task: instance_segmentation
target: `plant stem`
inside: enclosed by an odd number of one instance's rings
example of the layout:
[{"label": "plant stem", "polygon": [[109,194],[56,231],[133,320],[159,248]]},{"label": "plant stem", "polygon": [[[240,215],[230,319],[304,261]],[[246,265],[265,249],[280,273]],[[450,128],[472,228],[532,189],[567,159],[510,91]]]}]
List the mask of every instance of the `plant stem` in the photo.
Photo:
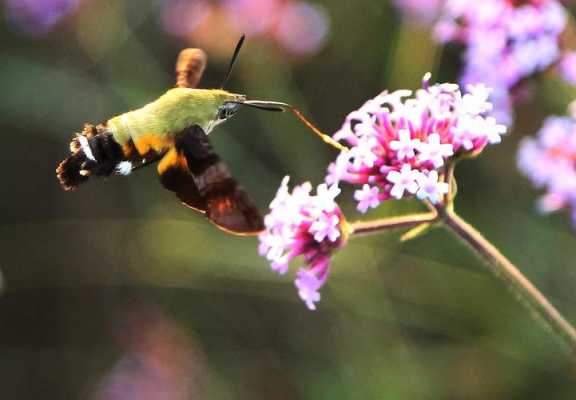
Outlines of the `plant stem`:
[{"label": "plant stem", "polygon": [[570,351],[576,354],[576,330],[547,299],[498,249],[482,236],[482,234],[456,214],[450,201],[447,206],[427,204],[433,211],[428,213],[411,214],[406,216],[386,218],[369,221],[358,221],[349,223],[348,227],[350,236],[356,237],[379,233],[385,230],[416,227],[423,224],[428,224],[441,221],[444,226],[467,244],[486,262],[494,275],[505,282],[507,286],[530,311],[535,317],[560,338]]},{"label": "plant stem", "polygon": [[576,353],[576,330],[547,299],[520,271],[517,267],[513,264],[493,245],[487,240],[473,227],[462,219],[452,210],[448,208],[437,207],[439,218],[444,222],[444,226],[469,245],[483,259],[487,262],[492,272],[499,278],[503,280],[524,305],[528,307],[535,317],[542,322],[562,339],[571,351]]},{"label": "plant stem", "polygon": [[379,219],[370,221],[358,221],[350,223],[349,226],[351,236],[364,236],[380,232],[386,230],[401,228],[408,228],[417,226],[423,223],[429,223],[435,221],[437,217],[437,213],[422,213],[418,214],[414,214],[405,216]]}]

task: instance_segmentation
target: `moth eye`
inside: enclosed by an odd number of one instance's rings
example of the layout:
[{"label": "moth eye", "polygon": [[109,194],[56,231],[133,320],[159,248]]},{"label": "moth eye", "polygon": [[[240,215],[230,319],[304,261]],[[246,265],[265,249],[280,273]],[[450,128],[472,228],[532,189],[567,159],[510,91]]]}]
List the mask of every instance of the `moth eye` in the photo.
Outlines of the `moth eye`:
[{"label": "moth eye", "polygon": [[234,115],[241,105],[237,104],[231,103],[226,103],[218,109],[217,119],[222,120],[229,118]]}]

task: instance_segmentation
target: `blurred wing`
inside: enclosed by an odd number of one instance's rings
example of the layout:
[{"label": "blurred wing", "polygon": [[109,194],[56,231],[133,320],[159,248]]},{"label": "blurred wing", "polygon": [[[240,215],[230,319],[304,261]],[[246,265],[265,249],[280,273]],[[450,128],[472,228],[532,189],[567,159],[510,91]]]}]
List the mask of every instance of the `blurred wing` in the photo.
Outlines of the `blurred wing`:
[{"label": "blurred wing", "polygon": [[189,171],[187,162],[185,156],[175,148],[171,148],[164,156],[161,160],[158,166],[158,171],[162,185],[167,189],[174,192],[183,204],[199,212],[205,213],[206,208],[206,201],[200,194],[196,186],[194,179]]},{"label": "blurred wing", "polygon": [[193,177],[199,192],[206,202],[206,215],[210,221],[222,229],[231,233],[248,235],[258,233],[264,229],[263,219],[253,202],[245,191],[232,176],[229,170],[214,150],[205,133],[201,127],[194,125],[177,137],[176,148],[185,155],[189,169]]},{"label": "blurred wing", "polygon": [[[221,160],[214,150],[202,128],[195,125],[177,135],[174,149],[167,153],[166,165],[173,166],[165,169],[164,174],[160,169],[165,160],[162,160],[159,169],[164,186],[174,191],[185,204],[197,210],[203,211],[209,220],[222,229],[230,233],[245,235],[257,234],[264,229],[263,220],[258,210],[244,189],[239,186],[227,167]],[[167,179],[171,184],[163,182]]]}]

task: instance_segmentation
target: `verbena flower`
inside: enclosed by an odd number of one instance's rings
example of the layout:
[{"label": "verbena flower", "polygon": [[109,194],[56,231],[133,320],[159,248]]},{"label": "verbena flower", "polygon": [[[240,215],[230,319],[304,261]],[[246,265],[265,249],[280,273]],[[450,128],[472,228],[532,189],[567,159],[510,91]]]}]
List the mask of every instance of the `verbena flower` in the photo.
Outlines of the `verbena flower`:
[{"label": "verbena flower", "polygon": [[[560,2],[555,0],[527,0],[521,1],[499,0],[467,1],[463,0],[446,0],[441,17],[435,27],[435,36],[441,42],[456,42],[466,45],[462,84],[482,82],[494,88],[491,99],[495,105],[494,114],[500,121],[510,125],[512,120],[511,111],[511,91],[521,80],[545,69],[560,61],[564,53],[560,46],[560,36],[566,26],[567,12]],[[571,64],[576,60],[566,60]]]},{"label": "verbena flower", "polygon": [[23,32],[32,35],[39,35],[47,32],[64,17],[74,12],[80,3],[80,0],[5,0],[6,16],[10,23]]},{"label": "verbena flower", "polygon": [[576,85],[576,51],[572,51],[566,53],[563,57],[559,65],[559,71],[563,79],[572,85]]},{"label": "verbena flower", "polygon": [[433,20],[437,17],[442,5],[443,0],[394,0],[394,5],[407,17],[417,22],[429,22]]},{"label": "verbena flower", "polygon": [[338,206],[334,201],[340,190],[337,185],[329,186],[325,184],[319,185],[316,191],[316,195],[311,195],[312,185],[308,182],[295,187],[290,194],[288,187],[289,178],[285,177],[275,197],[270,205],[270,212],[265,218],[266,229],[260,236],[259,253],[267,258],[271,263],[272,269],[283,275],[288,271],[290,261],[301,255],[305,264],[297,271],[295,283],[300,297],[306,304],[309,309],[314,310],[316,304],[320,299],[319,289],[324,285],[328,276],[330,267],[330,260],[332,253],[344,245],[346,241],[346,223]]},{"label": "verbena flower", "polygon": [[555,116],[547,118],[542,127],[535,138],[525,138],[519,147],[518,160],[519,169],[530,178],[536,187],[544,189],[545,193],[539,200],[539,210],[546,213],[556,211],[563,208],[571,208],[573,221],[576,225],[576,120],[572,117],[559,117]]},{"label": "verbena flower", "polygon": [[360,212],[364,212],[391,198],[400,199],[415,195],[437,204],[448,191],[448,185],[439,179],[439,173],[449,159],[460,156],[478,154],[489,143],[498,143],[506,130],[505,126],[497,123],[493,117],[485,116],[493,107],[489,101],[490,89],[483,85],[468,85],[466,93],[462,94],[458,85],[447,83],[428,86],[429,73],[424,80],[423,88],[416,91],[413,96],[411,91],[401,90],[390,93],[385,92],[368,101],[359,109],[349,114],[340,130],[334,135],[334,139],[343,141],[350,147],[349,151],[340,153],[337,159],[329,166],[326,181],[330,184],[342,181],[362,186],[354,195]]},{"label": "verbena flower", "polygon": [[[224,0],[220,1],[200,0],[162,0],[162,21],[166,31],[182,38],[193,40],[195,44],[218,56],[229,57],[230,38],[236,38],[245,32],[249,37],[260,37],[275,42],[277,46],[292,56],[303,57],[317,53],[323,47],[330,29],[330,21],[326,9],[320,5],[300,0]],[[219,26],[216,31],[213,26]]]}]

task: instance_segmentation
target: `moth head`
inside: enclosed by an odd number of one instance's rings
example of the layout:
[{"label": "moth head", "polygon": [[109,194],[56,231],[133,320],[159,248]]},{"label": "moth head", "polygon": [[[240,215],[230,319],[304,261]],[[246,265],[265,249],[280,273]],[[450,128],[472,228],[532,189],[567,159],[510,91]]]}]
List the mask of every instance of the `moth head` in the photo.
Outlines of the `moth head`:
[{"label": "moth head", "polygon": [[219,122],[225,121],[227,119],[231,117],[238,111],[240,107],[240,103],[246,101],[246,96],[242,94],[238,94],[227,92],[220,89],[221,95],[218,100],[216,109],[216,113],[213,119]]},{"label": "moth head", "polygon": [[216,117],[215,119],[219,121],[223,121],[231,117],[239,110],[241,106],[239,103],[231,102],[226,102],[218,108]]},{"label": "moth head", "polygon": [[243,95],[229,93],[221,91],[225,93],[217,101],[215,109],[210,121],[206,127],[206,133],[208,133],[217,126],[232,117],[240,108],[243,101],[247,98]]}]

